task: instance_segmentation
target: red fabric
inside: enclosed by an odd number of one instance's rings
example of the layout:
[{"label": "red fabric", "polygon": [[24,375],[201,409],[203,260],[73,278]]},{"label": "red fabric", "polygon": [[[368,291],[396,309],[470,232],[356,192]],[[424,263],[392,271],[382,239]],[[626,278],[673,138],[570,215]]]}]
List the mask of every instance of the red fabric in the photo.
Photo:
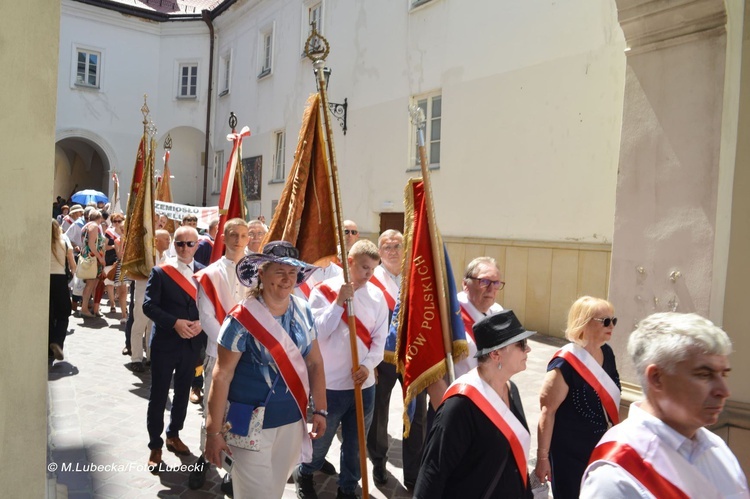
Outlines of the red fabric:
[{"label": "red fabric", "polygon": [[474,340],[475,340],[473,329],[473,326],[475,322],[469,313],[461,306],[461,314],[462,318],[465,328],[466,333]]},{"label": "red fabric", "polygon": [[301,380],[297,371],[287,355],[282,344],[278,342],[271,333],[266,330],[246,308],[239,304],[230,311],[230,315],[236,318],[251,334],[255,338],[268,350],[276,363],[288,388],[292,394],[298,406],[299,410],[304,420],[306,417],[306,411],[308,398]]},{"label": "red fabric", "polygon": [[388,307],[391,313],[394,311],[396,304],[395,300],[389,293],[385,285],[382,283],[373,275],[370,280],[370,282],[380,289],[383,293]]},{"label": "red fabric", "polygon": [[305,297],[309,299],[309,297],[311,290],[310,286],[305,282],[298,287],[301,292],[305,295]]},{"label": "red fabric", "polygon": [[615,441],[599,444],[594,450],[590,459],[590,463],[600,460],[608,461],[619,465],[634,477],[657,498],[689,499],[688,495],[675,485],[659,474],[651,464],[643,460],[636,450],[626,444]]},{"label": "red fabric", "polygon": [[209,299],[214,306],[217,321],[222,324],[226,316],[226,312],[223,308],[217,291],[209,276],[202,272],[197,274],[196,273],[196,278]]},{"label": "red fabric", "polygon": [[403,373],[403,391],[405,395],[410,385],[418,380],[421,376],[445,361],[446,352],[444,347],[437,292],[443,284],[437,281],[435,271],[436,264],[433,260],[426,208],[425,203],[423,182],[412,182],[407,188],[413,189],[413,235],[411,259],[405,273],[409,284],[405,294],[406,298],[401,304],[402,308],[399,314],[400,320],[396,353],[399,370]]},{"label": "red fabric", "polygon": [[[359,338],[369,350],[372,343],[372,339],[369,331],[359,319],[355,316],[356,333]],[[334,303],[338,297],[338,293],[333,291],[331,288],[324,284],[317,285],[318,289],[330,303]],[[341,318],[344,323],[348,328],[348,308],[345,302],[344,307],[344,311]]]},{"label": "red fabric", "polygon": [[478,389],[471,385],[463,383],[452,384],[445,393],[442,400],[443,402],[452,396],[461,395],[465,396],[471,400],[503,434],[510,444],[513,455],[525,486],[527,485],[528,474],[525,455],[522,445],[515,433],[501,415],[483,395]]},{"label": "red fabric", "polygon": [[225,247],[223,237],[225,221],[235,218],[245,218],[245,214],[243,197],[241,191],[241,174],[242,170],[241,157],[241,145],[243,137],[250,135],[250,132],[244,130],[239,133],[235,133],[231,134],[233,146],[222,183],[222,189],[220,194],[219,209],[219,221],[216,241],[213,247],[210,261],[212,263],[220,259],[224,252]]},{"label": "red fabric", "polygon": [[183,275],[173,266],[165,264],[159,265],[164,271],[174,282],[180,286],[180,288],[193,298],[193,300],[197,300],[197,290],[196,286],[189,282],[187,278]]}]

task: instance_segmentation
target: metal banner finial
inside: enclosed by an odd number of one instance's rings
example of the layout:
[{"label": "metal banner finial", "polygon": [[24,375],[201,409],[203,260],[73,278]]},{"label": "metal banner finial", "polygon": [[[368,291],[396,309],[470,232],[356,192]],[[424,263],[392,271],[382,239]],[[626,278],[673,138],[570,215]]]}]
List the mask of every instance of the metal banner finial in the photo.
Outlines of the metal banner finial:
[{"label": "metal banner finial", "polygon": [[147,131],[150,136],[156,136],[157,132],[157,127],[152,120],[149,119],[149,122],[147,127]]},{"label": "metal banner finial", "polygon": [[425,129],[426,120],[424,112],[417,104],[413,104],[409,106],[409,112],[412,124],[416,125],[418,129]]},{"label": "metal banner finial", "polygon": [[140,110],[143,115],[143,119],[144,119],[143,123],[145,126],[148,122],[147,118],[150,112],[149,108],[147,104],[147,94],[144,94],[144,103]]},{"label": "metal banner finial", "polygon": [[171,135],[169,132],[165,139],[164,144],[164,149],[168,151],[171,150],[172,146],[172,140]]},{"label": "metal banner finial", "polygon": [[310,34],[305,43],[304,53],[311,61],[322,60],[326,59],[330,51],[330,45],[326,38],[317,31],[316,24],[314,21],[310,24],[312,28]]},{"label": "metal banner finial", "polygon": [[234,112],[230,112],[229,123],[229,125],[233,132],[235,131],[238,121],[238,120]]}]

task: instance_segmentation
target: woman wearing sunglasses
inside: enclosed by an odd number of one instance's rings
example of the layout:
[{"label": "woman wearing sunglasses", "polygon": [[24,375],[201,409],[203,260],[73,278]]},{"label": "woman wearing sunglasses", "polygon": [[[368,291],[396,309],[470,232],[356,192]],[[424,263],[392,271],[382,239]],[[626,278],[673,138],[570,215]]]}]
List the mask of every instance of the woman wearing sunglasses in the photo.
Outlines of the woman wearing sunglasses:
[{"label": "woman wearing sunglasses", "polygon": [[555,499],[578,498],[581,479],[592,451],[605,432],[613,425],[619,423],[620,382],[613,351],[607,343],[611,338],[614,327],[617,323],[612,304],[605,300],[584,295],[574,303],[569,312],[565,334],[570,343],[555,353],[548,365],[540,396],[541,413],[538,428],[538,447],[535,474],[541,482],[550,481]]},{"label": "woman wearing sunglasses", "polygon": [[421,499],[447,498],[532,498],[527,466],[530,436],[518,390],[510,378],[525,369],[529,350],[527,338],[536,332],[525,330],[511,310],[505,310],[481,320],[472,325],[477,347],[477,367],[457,379],[445,393],[427,440],[414,492],[414,498]]}]

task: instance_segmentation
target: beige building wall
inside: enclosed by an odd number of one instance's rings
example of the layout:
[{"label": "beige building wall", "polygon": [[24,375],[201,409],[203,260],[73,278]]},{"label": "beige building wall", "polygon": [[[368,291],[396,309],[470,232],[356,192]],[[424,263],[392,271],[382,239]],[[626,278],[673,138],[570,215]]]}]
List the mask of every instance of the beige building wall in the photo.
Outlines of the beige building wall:
[{"label": "beige building wall", "polygon": [[569,308],[579,296],[586,295],[606,298],[609,285],[609,273],[611,254],[611,246],[607,244],[553,242],[444,237],[453,268],[454,277],[459,290],[465,268],[472,259],[481,256],[489,256],[496,259],[507,286],[498,293],[496,301],[505,308],[513,310],[526,328],[548,335],[563,338]]},{"label": "beige building wall", "polygon": [[[2,45],[0,52],[0,107],[4,116],[0,122],[0,144],[3,180],[0,184],[0,213],[6,221],[0,241],[0,274],[5,285],[0,287],[0,315],[3,319],[3,332],[0,336],[0,351],[4,353],[0,368],[0,479],[3,497],[46,497],[47,401],[47,298],[49,283],[50,228],[55,149],[56,89],[60,3],[46,0],[28,0],[23,2],[4,2],[0,22]],[[30,306],[29,297],[36,297]]]}]

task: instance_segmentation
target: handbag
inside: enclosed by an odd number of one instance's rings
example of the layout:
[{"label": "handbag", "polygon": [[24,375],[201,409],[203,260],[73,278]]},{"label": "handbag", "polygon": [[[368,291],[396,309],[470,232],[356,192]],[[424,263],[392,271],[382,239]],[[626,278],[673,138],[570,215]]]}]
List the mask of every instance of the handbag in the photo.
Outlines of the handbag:
[{"label": "handbag", "polygon": [[67,255],[66,254],[65,261],[65,273],[67,281],[70,282],[73,278],[74,276],[70,268]]},{"label": "handbag", "polygon": [[76,276],[81,280],[95,279],[97,277],[98,271],[96,259],[94,256],[84,257],[80,254],[79,257],[76,272]]},{"label": "handbag", "polygon": [[228,445],[253,451],[260,451],[260,440],[265,412],[265,406],[267,405],[274,388],[279,377],[278,373],[262,406],[254,407],[252,405],[229,401],[229,407],[225,418],[230,427],[226,434],[225,438]]}]

